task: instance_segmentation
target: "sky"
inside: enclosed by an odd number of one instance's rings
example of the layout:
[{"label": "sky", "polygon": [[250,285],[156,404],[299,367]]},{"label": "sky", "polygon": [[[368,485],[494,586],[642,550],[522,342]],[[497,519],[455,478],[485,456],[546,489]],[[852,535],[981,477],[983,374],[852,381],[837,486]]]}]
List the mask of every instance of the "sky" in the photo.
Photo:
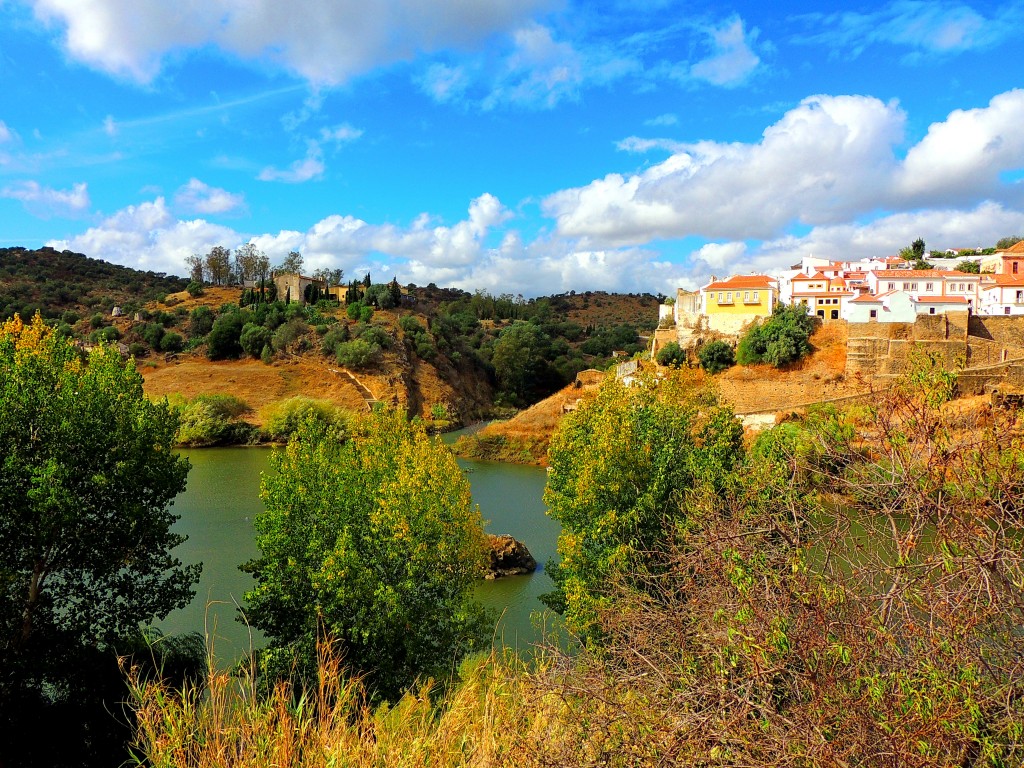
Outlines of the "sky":
[{"label": "sky", "polygon": [[663,0],[183,0],[0,0],[0,246],[55,247],[142,269],[185,275],[188,255],[253,242],[275,262],[297,249],[309,271],[326,266],[359,277],[536,296],[575,290],[670,293],[728,274],[781,271],[808,255],[853,259],[894,254],[920,236],[933,249],[993,246],[1003,236],[1024,234],[1024,60],[1019,53],[1024,4],[906,0],[824,7],[798,0],[725,4]]}]

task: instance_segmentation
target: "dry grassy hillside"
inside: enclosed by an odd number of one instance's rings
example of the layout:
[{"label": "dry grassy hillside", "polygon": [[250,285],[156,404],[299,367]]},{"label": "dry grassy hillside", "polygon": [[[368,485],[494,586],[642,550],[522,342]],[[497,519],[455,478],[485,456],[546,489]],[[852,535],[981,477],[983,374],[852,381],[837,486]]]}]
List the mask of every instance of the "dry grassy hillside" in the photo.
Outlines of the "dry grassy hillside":
[{"label": "dry grassy hillside", "polygon": [[[814,350],[811,355],[798,363],[783,370],[766,365],[744,367],[736,366],[714,377],[722,398],[740,413],[755,411],[783,411],[814,402],[861,393],[867,389],[865,382],[847,379],[844,374],[846,355],[846,325],[841,323],[834,323],[818,329],[810,339]],[[495,422],[474,435],[461,438],[454,448],[463,456],[541,464],[546,464],[546,453],[550,438],[564,417],[563,405],[593,392],[591,388],[582,390],[569,386],[507,421]]]}]

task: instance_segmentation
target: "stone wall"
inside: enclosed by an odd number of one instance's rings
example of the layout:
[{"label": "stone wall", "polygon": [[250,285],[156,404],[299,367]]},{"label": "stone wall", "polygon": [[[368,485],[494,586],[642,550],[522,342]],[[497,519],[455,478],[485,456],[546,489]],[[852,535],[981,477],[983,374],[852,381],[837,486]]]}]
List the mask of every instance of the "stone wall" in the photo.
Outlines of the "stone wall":
[{"label": "stone wall", "polygon": [[914,349],[936,355],[950,368],[968,368],[961,376],[966,391],[980,390],[986,381],[1007,376],[1007,367],[971,373],[971,369],[998,366],[1003,363],[1024,358],[1024,317],[979,317],[961,313],[951,313],[946,315],[920,316],[915,323],[853,323],[849,325],[846,374],[866,377],[899,375],[905,371]]}]

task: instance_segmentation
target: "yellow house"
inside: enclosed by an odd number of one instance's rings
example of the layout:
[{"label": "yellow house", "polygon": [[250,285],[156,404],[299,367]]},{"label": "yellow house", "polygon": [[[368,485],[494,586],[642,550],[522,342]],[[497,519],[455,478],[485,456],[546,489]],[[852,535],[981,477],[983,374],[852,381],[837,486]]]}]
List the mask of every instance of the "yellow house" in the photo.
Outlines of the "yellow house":
[{"label": "yellow house", "polygon": [[701,313],[708,318],[708,329],[725,334],[738,334],[753,321],[771,316],[778,297],[778,286],[775,279],[765,275],[737,275],[724,280],[712,279],[712,282],[700,289],[701,295]]}]

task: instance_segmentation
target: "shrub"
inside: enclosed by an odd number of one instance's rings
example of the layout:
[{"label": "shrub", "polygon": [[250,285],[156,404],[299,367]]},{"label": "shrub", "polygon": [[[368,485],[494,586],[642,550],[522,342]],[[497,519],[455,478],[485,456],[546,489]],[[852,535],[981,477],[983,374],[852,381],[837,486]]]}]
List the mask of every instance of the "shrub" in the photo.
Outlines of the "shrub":
[{"label": "shrub", "polygon": [[184,346],[184,342],[182,338],[178,333],[172,332],[168,332],[162,337],[160,344],[160,350],[164,352],[178,352],[182,350]]},{"label": "shrub", "polygon": [[194,309],[190,315],[189,334],[195,336],[205,336],[212,330],[215,320],[212,310],[207,306],[201,306]]},{"label": "shrub", "polygon": [[383,348],[390,348],[392,341],[391,337],[382,327],[363,324],[359,324],[355,330],[355,338],[360,339],[368,343],[377,345]]},{"label": "shrub", "polygon": [[324,355],[329,356],[336,356],[338,344],[346,342],[350,340],[349,329],[347,325],[340,325],[340,326],[330,329],[324,336],[321,342],[321,349]]},{"label": "shrub", "polygon": [[735,362],[735,357],[732,347],[724,341],[714,340],[702,346],[697,354],[702,368],[710,374],[715,374],[732,366]]},{"label": "shrub", "polygon": [[742,337],[738,346],[736,358],[741,365],[747,365],[763,362],[779,367],[802,358],[811,351],[809,340],[814,324],[802,305],[786,306],[778,305],[770,318],[762,324],[755,324]]},{"label": "shrub", "polygon": [[303,421],[312,420],[335,427],[349,427],[351,420],[350,414],[333,403],[304,396],[295,396],[269,406],[264,413],[264,430],[268,436],[276,440],[287,440]]},{"label": "shrub", "polygon": [[251,410],[243,400],[231,395],[213,394],[198,396],[178,408],[180,423],[176,439],[177,444],[188,446],[207,446],[225,443],[250,442],[257,432],[257,428],[239,419],[243,415]]},{"label": "shrub", "polygon": [[81,319],[79,315],[75,312],[69,310],[64,312],[61,317],[62,321],[67,324],[72,325],[76,324]]},{"label": "shrub", "polygon": [[242,353],[242,348],[239,341],[244,324],[244,317],[238,312],[229,312],[219,316],[215,321],[211,330],[207,336],[207,355],[209,359],[238,358]]},{"label": "shrub", "polygon": [[373,306],[361,306],[359,313],[359,320],[364,323],[368,323],[372,319],[374,312]]},{"label": "shrub", "polygon": [[369,343],[361,339],[351,341],[338,344],[336,350],[336,358],[339,365],[346,367],[357,369],[368,367],[378,360],[381,352],[379,345]]},{"label": "shrub", "polygon": [[239,342],[245,353],[253,357],[260,356],[264,347],[271,343],[272,331],[260,325],[253,323],[247,323],[243,327],[240,337]]},{"label": "shrub", "polygon": [[293,344],[308,331],[308,326],[305,321],[299,318],[292,318],[276,329],[272,337],[272,344],[275,351],[283,351]]},{"label": "shrub", "polygon": [[198,297],[203,295],[204,291],[202,284],[196,281],[190,281],[185,290],[194,298]]},{"label": "shrub", "polygon": [[686,352],[681,348],[677,342],[670,342],[659,350],[656,356],[656,361],[661,365],[678,367],[684,365],[687,360]]}]

